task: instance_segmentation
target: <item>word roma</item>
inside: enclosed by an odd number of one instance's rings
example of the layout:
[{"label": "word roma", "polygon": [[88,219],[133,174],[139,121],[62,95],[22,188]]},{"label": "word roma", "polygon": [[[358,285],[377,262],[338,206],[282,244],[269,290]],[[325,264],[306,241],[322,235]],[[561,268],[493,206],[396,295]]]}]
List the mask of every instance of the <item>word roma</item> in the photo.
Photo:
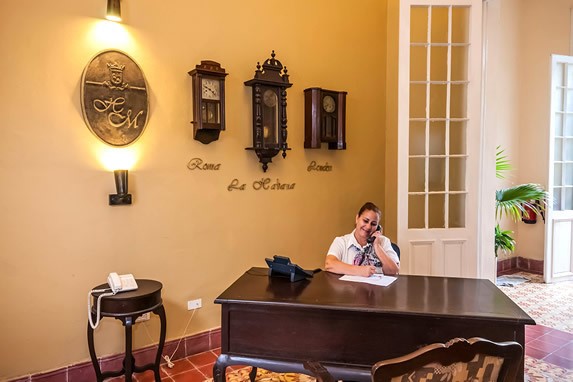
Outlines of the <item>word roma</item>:
[{"label": "word roma", "polygon": [[[252,184],[252,188],[257,191],[260,190],[294,190],[296,183],[281,183],[278,178],[273,184],[271,178],[262,178],[259,180],[255,180]],[[240,181],[236,178],[232,180],[232,181],[227,188],[228,191],[238,190],[243,192],[246,188],[246,184],[238,182]]]},{"label": "word roma", "polygon": [[222,165],[219,163],[214,164],[210,163],[204,163],[202,159],[200,158],[193,158],[188,162],[187,167],[191,170],[209,170],[218,171]]}]

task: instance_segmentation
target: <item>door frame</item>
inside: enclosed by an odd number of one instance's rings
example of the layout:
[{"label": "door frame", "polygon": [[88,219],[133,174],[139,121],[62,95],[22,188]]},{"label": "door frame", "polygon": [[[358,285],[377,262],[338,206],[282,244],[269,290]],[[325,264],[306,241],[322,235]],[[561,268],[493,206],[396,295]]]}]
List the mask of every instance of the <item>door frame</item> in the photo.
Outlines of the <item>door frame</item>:
[{"label": "door frame", "polygon": [[[547,182],[549,197],[545,213],[545,240],[544,263],[544,282],[549,283],[560,281],[573,280],[573,210],[562,210],[556,211],[553,209],[554,187],[555,130],[556,126],[555,112],[558,110],[557,105],[558,98],[554,96],[554,91],[558,85],[553,74],[556,66],[562,63],[573,65],[573,57],[554,54],[551,55],[550,78],[550,89],[549,138]],[[559,232],[563,233],[563,229],[568,229],[569,233],[568,249],[569,255],[569,271],[562,272],[558,274],[555,269],[555,256],[560,255],[568,255],[562,251],[556,253],[554,245],[556,241],[563,242],[563,237],[557,238],[556,236]],[[568,83],[569,81],[565,73],[564,81]],[[555,223],[560,223],[557,227]],[[564,103],[566,98],[563,98]]]}]

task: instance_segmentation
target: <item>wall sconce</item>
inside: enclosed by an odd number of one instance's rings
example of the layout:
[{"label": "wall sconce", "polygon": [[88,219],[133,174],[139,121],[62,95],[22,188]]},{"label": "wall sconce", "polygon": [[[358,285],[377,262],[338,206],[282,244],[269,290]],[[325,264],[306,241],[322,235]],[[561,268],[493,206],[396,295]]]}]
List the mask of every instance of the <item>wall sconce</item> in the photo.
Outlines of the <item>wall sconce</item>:
[{"label": "wall sconce", "polygon": [[289,76],[285,67],[275,57],[274,49],[270,58],[266,60],[262,66],[258,62],[254,77],[243,84],[252,87],[253,125],[253,146],[245,149],[254,150],[262,166],[264,172],[266,172],[268,165],[277,154],[282,150],[282,157],[286,158],[286,150],[290,150],[287,143],[286,89],[293,85],[289,82]]},{"label": "wall sconce", "polygon": [[114,173],[115,185],[117,194],[109,194],[109,205],[128,205],[132,204],[132,195],[128,193],[128,170],[115,170]]},{"label": "wall sconce", "polygon": [[112,21],[118,22],[122,21],[121,15],[121,11],[120,0],[107,0],[107,6],[106,19]]},{"label": "wall sconce", "polygon": [[98,154],[100,160],[105,169],[109,171],[113,171],[114,175],[116,194],[109,194],[109,205],[127,205],[132,204],[132,195],[128,193],[128,170],[133,168],[139,155],[138,150],[131,146],[132,147],[119,149],[117,148],[104,147]]}]

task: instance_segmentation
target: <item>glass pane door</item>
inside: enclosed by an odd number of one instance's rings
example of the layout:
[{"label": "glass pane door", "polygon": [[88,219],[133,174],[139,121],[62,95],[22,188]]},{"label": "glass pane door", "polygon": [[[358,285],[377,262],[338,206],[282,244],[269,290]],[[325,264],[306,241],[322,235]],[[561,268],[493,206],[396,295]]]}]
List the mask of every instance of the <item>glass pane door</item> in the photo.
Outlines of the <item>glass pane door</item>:
[{"label": "glass pane door", "polygon": [[554,174],[552,188],[553,186],[553,209],[556,211],[573,210],[573,64],[565,62],[557,63],[553,73],[555,86],[554,93],[555,101],[553,134],[554,132],[554,147],[553,166]]},{"label": "glass pane door", "polygon": [[468,120],[467,105],[469,80],[468,76],[469,28],[470,6],[428,5],[424,6],[411,6],[410,11],[410,76],[408,177],[408,228],[466,228],[467,181],[467,133]]}]

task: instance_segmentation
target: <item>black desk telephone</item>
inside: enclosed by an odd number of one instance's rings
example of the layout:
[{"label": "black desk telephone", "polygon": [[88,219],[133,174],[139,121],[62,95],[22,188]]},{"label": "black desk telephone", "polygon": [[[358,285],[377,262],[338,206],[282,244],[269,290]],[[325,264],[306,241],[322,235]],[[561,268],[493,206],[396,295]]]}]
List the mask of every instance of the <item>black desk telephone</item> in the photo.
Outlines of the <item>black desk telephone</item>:
[{"label": "black desk telephone", "polygon": [[312,278],[315,272],[321,271],[320,269],[312,271],[303,269],[299,266],[292,263],[289,257],[274,255],[273,259],[267,258],[265,260],[269,267],[269,276],[274,276],[285,277],[289,278],[291,282],[299,281],[308,278]]}]

